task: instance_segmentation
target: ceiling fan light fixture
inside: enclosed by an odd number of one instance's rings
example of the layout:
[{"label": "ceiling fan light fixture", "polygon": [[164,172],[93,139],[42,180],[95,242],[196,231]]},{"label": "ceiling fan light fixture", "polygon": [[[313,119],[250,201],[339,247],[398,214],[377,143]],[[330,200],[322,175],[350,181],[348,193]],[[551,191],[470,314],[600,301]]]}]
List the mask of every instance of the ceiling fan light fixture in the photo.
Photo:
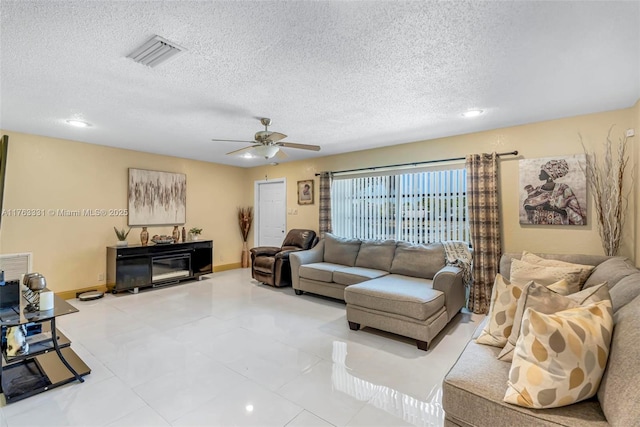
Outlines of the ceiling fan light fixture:
[{"label": "ceiling fan light fixture", "polygon": [[269,159],[275,156],[279,150],[279,147],[271,145],[272,146],[266,145],[261,145],[263,146],[255,147],[253,151],[255,153],[254,154],[260,157],[264,157],[265,159]]}]

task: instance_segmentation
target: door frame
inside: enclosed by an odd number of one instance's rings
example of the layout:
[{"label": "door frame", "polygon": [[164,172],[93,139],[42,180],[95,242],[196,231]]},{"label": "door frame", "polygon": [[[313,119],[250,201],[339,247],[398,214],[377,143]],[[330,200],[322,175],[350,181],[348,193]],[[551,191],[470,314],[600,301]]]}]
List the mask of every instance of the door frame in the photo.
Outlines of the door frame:
[{"label": "door frame", "polygon": [[287,189],[286,176],[281,178],[277,178],[254,181],[254,225],[254,246],[256,246],[259,239],[259,231],[258,224],[260,224],[260,207],[259,203],[260,197],[260,185],[269,183],[280,182],[284,184],[284,196],[285,200],[284,209],[284,216],[285,236],[287,229]]}]

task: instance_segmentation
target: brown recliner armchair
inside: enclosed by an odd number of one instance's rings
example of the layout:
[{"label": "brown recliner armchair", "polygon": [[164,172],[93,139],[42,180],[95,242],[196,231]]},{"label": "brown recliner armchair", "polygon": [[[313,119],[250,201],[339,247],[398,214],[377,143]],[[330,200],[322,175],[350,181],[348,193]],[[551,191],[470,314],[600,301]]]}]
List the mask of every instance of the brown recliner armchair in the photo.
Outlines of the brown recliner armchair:
[{"label": "brown recliner armchair", "polygon": [[318,241],[315,231],[302,229],[292,229],[288,233],[281,247],[264,246],[250,249],[252,265],[252,277],[258,281],[276,287],[291,286],[291,270],[289,262],[289,254],[292,252],[310,249],[316,245]]}]

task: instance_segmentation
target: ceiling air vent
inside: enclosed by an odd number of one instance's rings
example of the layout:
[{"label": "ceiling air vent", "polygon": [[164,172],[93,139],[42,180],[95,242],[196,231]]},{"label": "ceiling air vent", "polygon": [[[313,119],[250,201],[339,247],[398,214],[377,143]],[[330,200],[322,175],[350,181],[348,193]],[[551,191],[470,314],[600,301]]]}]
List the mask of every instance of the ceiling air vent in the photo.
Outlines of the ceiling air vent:
[{"label": "ceiling air vent", "polygon": [[185,50],[187,50],[161,37],[156,35],[149,40],[126,57],[134,60],[134,61],[150,67],[154,67],[164,62]]}]

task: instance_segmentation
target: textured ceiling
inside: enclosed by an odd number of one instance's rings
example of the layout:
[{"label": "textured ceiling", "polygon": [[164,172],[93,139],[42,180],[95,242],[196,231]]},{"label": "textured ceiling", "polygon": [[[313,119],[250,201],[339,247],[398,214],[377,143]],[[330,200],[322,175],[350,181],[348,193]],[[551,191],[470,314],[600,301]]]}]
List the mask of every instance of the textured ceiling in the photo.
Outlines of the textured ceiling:
[{"label": "textured ceiling", "polygon": [[[285,141],[321,145],[320,153],[285,148],[290,161],[632,106],[640,97],[640,1],[499,2],[331,1],[316,2],[260,1],[1,1],[0,125],[2,129],[247,167],[268,163],[265,159],[244,159],[223,154],[244,146],[237,142],[212,142],[210,138],[250,140],[261,127],[256,117],[272,117],[272,130],[290,135]],[[157,68],[147,68],[125,57],[156,33],[189,50]],[[93,125],[85,130],[71,127],[64,122],[72,117],[88,121]],[[460,113],[475,108],[486,110],[484,116],[465,120]]]}]

